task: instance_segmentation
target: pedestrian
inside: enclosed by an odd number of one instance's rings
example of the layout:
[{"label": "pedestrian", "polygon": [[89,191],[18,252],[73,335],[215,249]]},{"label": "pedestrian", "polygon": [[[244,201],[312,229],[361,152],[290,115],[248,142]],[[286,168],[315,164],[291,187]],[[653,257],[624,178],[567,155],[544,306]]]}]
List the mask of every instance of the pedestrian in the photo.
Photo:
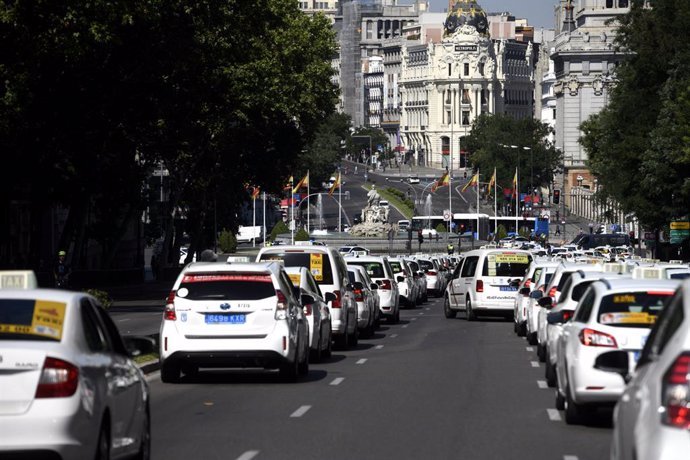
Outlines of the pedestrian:
[{"label": "pedestrian", "polygon": [[358,173],[358,167],[356,164],[354,170],[354,175],[357,175]]},{"label": "pedestrian", "polygon": [[438,244],[439,240],[439,235],[437,231],[436,233],[436,241]]},{"label": "pedestrian", "polygon": [[421,229],[419,229],[418,232],[418,238],[419,250],[421,253],[421,246],[424,240],[424,237]]},{"label": "pedestrian", "polygon": [[559,235],[561,234],[560,225],[557,225],[555,233],[555,235]]},{"label": "pedestrian", "polygon": [[448,255],[453,255],[454,253],[454,245],[452,243],[448,243],[447,248]]},{"label": "pedestrian", "polygon": [[71,268],[66,261],[66,251],[60,250],[58,253],[58,258],[53,271],[54,277],[55,287],[58,288],[67,289],[69,284],[69,277],[71,273]]}]

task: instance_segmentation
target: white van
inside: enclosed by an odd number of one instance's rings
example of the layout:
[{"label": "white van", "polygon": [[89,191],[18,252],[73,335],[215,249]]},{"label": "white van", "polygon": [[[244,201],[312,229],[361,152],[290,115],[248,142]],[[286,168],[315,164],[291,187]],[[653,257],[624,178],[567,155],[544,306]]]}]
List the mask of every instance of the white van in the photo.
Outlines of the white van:
[{"label": "white van", "polygon": [[466,320],[475,320],[477,315],[501,315],[512,318],[516,292],[519,282],[524,276],[533,258],[529,251],[514,249],[495,248],[474,250],[466,252],[461,265],[457,267],[445,292],[444,307],[444,313],[447,318],[454,318],[459,310],[465,311]]}]

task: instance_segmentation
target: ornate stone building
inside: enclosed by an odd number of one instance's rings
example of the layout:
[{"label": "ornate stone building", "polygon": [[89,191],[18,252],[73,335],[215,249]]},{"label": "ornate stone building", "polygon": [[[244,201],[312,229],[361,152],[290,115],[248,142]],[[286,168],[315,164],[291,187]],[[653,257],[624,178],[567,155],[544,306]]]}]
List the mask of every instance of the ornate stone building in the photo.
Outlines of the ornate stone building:
[{"label": "ornate stone building", "polygon": [[401,123],[401,134],[407,147],[412,149],[421,163],[435,167],[461,168],[466,166],[466,153],[463,149],[462,140],[470,131],[473,120],[483,113],[503,113],[518,118],[533,116],[533,76],[534,60],[532,44],[510,40],[492,40],[489,34],[486,14],[474,0],[456,1],[445,22],[443,39],[436,43],[402,44],[400,88],[402,106]]}]

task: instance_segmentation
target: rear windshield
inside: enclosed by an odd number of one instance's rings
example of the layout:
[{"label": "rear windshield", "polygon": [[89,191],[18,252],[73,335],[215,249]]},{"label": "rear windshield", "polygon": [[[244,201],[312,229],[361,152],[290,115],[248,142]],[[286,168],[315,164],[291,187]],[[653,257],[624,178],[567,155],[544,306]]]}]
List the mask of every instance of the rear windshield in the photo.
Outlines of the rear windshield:
[{"label": "rear windshield", "polygon": [[0,340],[47,341],[60,341],[62,336],[66,307],[65,303],[31,299],[0,299]]},{"label": "rear windshield", "polygon": [[670,274],[669,279],[685,279],[689,277],[690,277],[690,272],[680,272],[676,273],[672,273]]},{"label": "rear windshield", "polygon": [[592,281],[584,281],[578,284],[573,288],[571,296],[571,299],[575,301],[579,301],[584,293],[587,289],[589,286],[594,280],[590,280]]},{"label": "rear windshield", "polygon": [[385,273],[383,265],[379,262],[372,262],[352,261],[348,261],[348,264],[361,266],[365,268],[370,277],[375,278],[385,278]]},{"label": "rear windshield", "polygon": [[334,284],[329,254],[323,253],[313,253],[298,251],[294,252],[275,252],[265,253],[261,255],[260,260],[265,261],[275,260],[284,262],[284,266],[289,267],[305,267],[310,270],[318,285],[326,284],[327,285]]},{"label": "rear windshield", "polygon": [[259,300],[275,296],[275,289],[270,274],[248,274],[234,273],[230,274],[218,273],[206,274],[201,273],[185,275],[176,293],[178,297],[190,300]]},{"label": "rear windshield", "polygon": [[389,263],[391,267],[394,274],[396,274],[402,272],[403,270],[401,265],[400,262],[393,261],[389,261]]},{"label": "rear windshield", "polygon": [[419,260],[418,262],[421,268],[425,271],[430,270],[428,269],[433,269],[435,268],[432,262],[425,260]]},{"label": "rear windshield", "polygon": [[482,271],[482,276],[516,276],[523,277],[528,269],[531,262],[531,258],[528,254],[511,252],[492,252],[487,254]]},{"label": "rear windshield", "polygon": [[672,292],[654,291],[648,292],[635,292],[611,294],[603,297],[601,303],[599,310],[599,323],[611,326],[626,327],[643,327],[648,328],[652,326],[661,310],[663,309],[664,303],[672,294]]}]

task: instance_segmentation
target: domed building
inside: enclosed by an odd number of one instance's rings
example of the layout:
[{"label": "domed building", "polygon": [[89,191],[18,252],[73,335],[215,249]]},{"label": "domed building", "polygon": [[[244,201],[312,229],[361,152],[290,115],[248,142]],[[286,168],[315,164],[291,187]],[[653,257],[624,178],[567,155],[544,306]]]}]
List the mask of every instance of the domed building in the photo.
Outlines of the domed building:
[{"label": "domed building", "polygon": [[400,126],[405,145],[414,150],[419,163],[434,167],[463,168],[467,166],[467,153],[463,148],[462,139],[469,134],[473,120],[483,113],[502,113],[521,118],[533,116],[533,74],[534,60],[532,44],[510,40],[494,40],[489,36],[487,15],[476,0],[457,0],[446,16],[442,40],[437,43],[409,43],[402,46],[400,89],[403,107]]}]

